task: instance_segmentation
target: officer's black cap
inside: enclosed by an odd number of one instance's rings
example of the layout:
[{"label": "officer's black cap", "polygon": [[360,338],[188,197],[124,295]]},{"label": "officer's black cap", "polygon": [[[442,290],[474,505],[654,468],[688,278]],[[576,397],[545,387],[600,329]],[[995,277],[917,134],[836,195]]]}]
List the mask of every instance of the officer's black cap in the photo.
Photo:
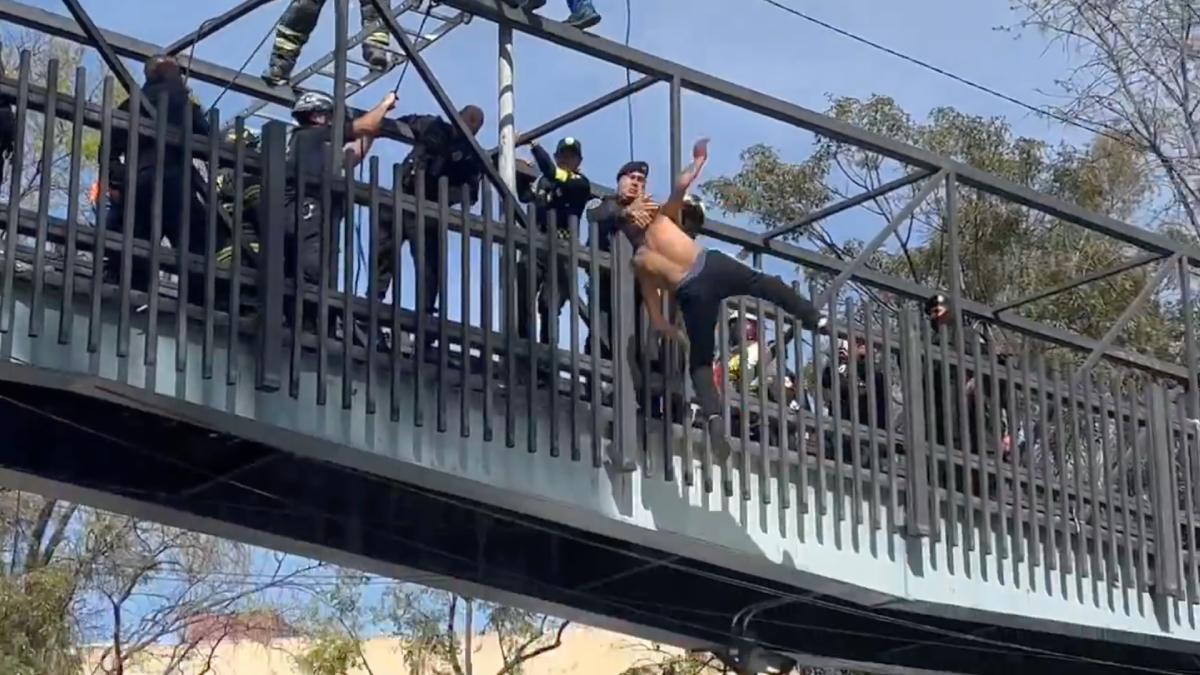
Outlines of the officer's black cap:
[{"label": "officer's black cap", "polygon": [[648,176],[649,172],[649,167],[647,163],[642,161],[631,161],[622,166],[617,175],[618,180],[627,174],[638,173],[642,174],[644,176]]},{"label": "officer's black cap", "polygon": [[944,295],[939,293],[932,296],[927,299],[925,305],[925,309],[926,313],[930,312],[939,307],[948,304],[948,300]]},{"label": "officer's black cap", "polygon": [[561,154],[565,152],[573,152],[582,158],[582,145],[576,138],[568,136],[560,140],[556,148],[556,154]]}]

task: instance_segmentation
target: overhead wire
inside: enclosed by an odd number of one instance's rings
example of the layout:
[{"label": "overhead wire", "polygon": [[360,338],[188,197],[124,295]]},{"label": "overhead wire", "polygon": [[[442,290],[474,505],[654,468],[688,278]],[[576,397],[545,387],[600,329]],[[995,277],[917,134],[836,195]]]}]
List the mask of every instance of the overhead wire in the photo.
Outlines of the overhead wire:
[{"label": "overhead wire", "polygon": [[1100,123],[1085,122],[1072,118],[1054,110],[1030,103],[916,57],[907,54],[813,16],[777,0],[761,0],[766,4],[839,35],[939,75],[986,94],[1022,108],[1028,111],[1118,142],[1129,147],[1137,148],[1127,137],[1114,127]]},{"label": "overhead wire", "polygon": [[237,70],[234,77],[229,79],[222,88],[210,106],[208,112],[212,111],[230,89],[237,78],[241,76],[254,58],[274,33],[282,19],[281,15],[271,26],[255,48]]}]

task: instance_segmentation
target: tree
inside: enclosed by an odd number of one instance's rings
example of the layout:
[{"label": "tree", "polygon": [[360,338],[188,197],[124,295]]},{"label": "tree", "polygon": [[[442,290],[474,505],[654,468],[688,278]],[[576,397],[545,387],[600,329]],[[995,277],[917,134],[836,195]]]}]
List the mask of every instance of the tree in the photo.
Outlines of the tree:
[{"label": "tree", "polygon": [[[828,114],[863,128],[942,154],[1001,176],[1015,182],[1117,218],[1131,218],[1154,199],[1149,170],[1141,155],[1128,145],[1101,136],[1090,147],[1050,146],[1040,140],[1015,136],[1003,118],[971,116],[950,108],[936,108],[923,121],[915,119],[888,97],[876,96],[869,99],[839,98],[833,101]],[[958,215],[964,294],[989,304],[1001,303],[1116,264],[1132,254],[1127,245],[979,191],[962,188]],[[702,188],[726,212],[747,215],[767,229],[788,224],[832,201],[874,188],[902,175],[904,167],[873,153],[829,139],[819,139],[812,155],[797,163],[785,162],[775,149],[757,145],[742,152],[742,167],[736,174],[707,182]],[[937,191],[898,228],[892,245],[878,250],[869,266],[934,287],[948,288],[949,266],[944,197]],[[1087,335],[1100,338],[1146,283],[1152,271],[1142,268],[1022,308],[1023,315]],[[1164,357],[1179,348],[1169,295],[1162,289],[1123,334],[1125,343]],[[861,240],[833,237],[830,228],[819,223],[789,237],[810,242],[827,254],[849,259],[863,249]],[[867,203],[865,208],[880,217],[878,228],[895,216],[921,189],[919,182]]]},{"label": "tree", "polygon": [[[442,675],[448,672],[454,675],[476,675],[472,658],[475,651],[474,641],[480,634],[497,641],[502,662],[494,675],[520,675],[526,663],[562,646],[563,635],[570,622],[515,608],[502,607],[441,591],[398,584],[385,599],[385,612],[404,644],[406,664],[413,675]],[[481,619],[482,632],[476,628]]]},{"label": "tree", "polygon": [[1192,236],[1200,236],[1200,213],[1198,207],[1200,168],[1200,130],[1197,58],[1200,53],[1200,9],[1191,0],[1012,0],[1012,6],[1021,16],[1018,28],[1033,29],[1068,48],[1079,61],[1057,84],[1067,100],[1054,111],[1061,117],[1105,135],[1143,155],[1152,171],[1152,178],[1165,203],[1161,219],[1172,225],[1181,223]]}]

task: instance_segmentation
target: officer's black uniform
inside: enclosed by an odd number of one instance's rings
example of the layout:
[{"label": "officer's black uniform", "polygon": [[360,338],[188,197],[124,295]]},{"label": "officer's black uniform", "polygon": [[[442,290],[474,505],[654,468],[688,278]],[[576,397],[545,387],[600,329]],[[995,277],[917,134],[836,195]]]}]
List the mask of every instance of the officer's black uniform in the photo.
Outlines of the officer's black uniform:
[{"label": "officer's black uniform", "polygon": [[[584,175],[568,171],[557,166],[543,147],[534,144],[532,150],[541,175],[530,187],[529,193],[522,196],[523,201],[532,201],[535,206],[536,223],[542,233],[548,232],[552,213],[558,238],[569,241],[572,228],[577,228],[584,209],[591,197],[590,182]],[[518,307],[527,307],[536,298],[540,327],[539,341],[544,344],[550,343],[550,322],[557,319],[558,314],[570,295],[570,287],[576,283],[576,275],[568,256],[560,255],[554,272],[557,276],[557,295],[551,304],[548,269],[549,263],[548,252],[539,252],[536,263],[533,293],[527,284],[529,259],[524,257],[517,265],[518,283]],[[570,137],[559,143],[556,154],[568,151],[582,153],[579,143]],[[528,322],[522,321],[517,323],[519,337],[528,339],[530,328]]]},{"label": "officer's black uniform", "polygon": [[[298,126],[289,137],[286,159],[287,175],[284,209],[287,226],[285,233],[285,274],[290,278],[294,276],[298,242],[301,273],[308,284],[319,283],[322,266],[321,248],[322,234],[328,228],[325,263],[326,279],[330,283],[335,279],[337,243],[333,236],[346,211],[344,197],[336,192],[331,193],[330,212],[325,218],[322,199],[322,181],[329,158],[329,147],[333,140],[333,125]],[[300,193],[299,182],[303,182],[303,202],[297,205]]]},{"label": "officer's black uniform", "polygon": [[[407,115],[397,119],[410,127],[414,137],[414,146],[402,165],[402,189],[409,195],[415,195],[415,176],[419,168],[425,169],[425,199],[430,206],[438,204],[438,181],[443,176],[448,179],[448,202],[451,206],[463,204],[472,205],[478,200],[483,168],[468,139],[464,138],[452,124],[435,115]],[[423,288],[419,309],[429,314],[436,312],[444,252],[441,247],[436,218],[425,218]],[[386,223],[381,229],[377,256],[378,284],[378,298],[383,299],[393,278],[393,247],[408,239],[415,248],[417,237],[417,219],[405,210],[399,242],[393,242],[396,235],[394,223]],[[467,188],[467,195],[461,194],[464,184]],[[418,259],[414,247],[413,260]]]},{"label": "officer's black uniform", "polygon": [[[185,84],[177,77],[155,78],[149,77],[142,89],[142,98],[154,108],[156,115],[167,115],[167,125],[178,128],[182,124],[185,107],[192,106],[192,132],[199,136],[208,135],[210,131],[204,111],[192,100]],[[185,203],[182,188],[184,173],[193,169],[182,164],[182,148],[168,143],[165,148],[164,163],[161,169],[163,183],[162,206],[162,233],[176,249],[186,243],[180,241],[180,224]],[[154,204],[154,185],[160,169],[156,165],[155,137],[143,135],[139,140],[136,173],[136,201],[133,228],[133,236],[148,243],[152,233],[152,211]],[[123,201],[128,193],[126,170],[122,158],[128,147],[128,131],[114,126],[108,151],[110,185],[119,192]],[[205,214],[203,206],[194,195],[187,200],[186,207],[192,209],[189,239],[186,245],[191,254],[205,254]],[[149,281],[149,267],[147,259],[135,257],[133,267],[133,287],[145,288]],[[122,232],[123,208],[118,204],[112,204],[108,212],[108,232]],[[126,99],[117,109],[129,112],[130,99]],[[166,95],[165,109],[158,109],[159,97]],[[144,107],[139,113],[144,117]]]},{"label": "officer's black uniform", "polygon": [[[599,205],[587,211],[587,217],[590,223],[595,223],[599,238],[597,248],[602,252],[611,253],[611,239],[613,234],[619,231],[628,224],[618,197],[610,194],[602,199]],[[600,326],[589,325],[589,338],[586,344],[590,354],[590,331],[598,330],[602,358],[611,358],[612,314],[612,276],[608,269],[600,269],[599,280],[590,280],[589,283],[600,283],[597,292],[599,300],[599,316]],[[627,173],[641,173],[648,176],[649,168],[646,163],[634,161],[623,166],[617,176],[618,180]],[[634,315],[640,323],[641,312],[637,311]],[[640,289],[635,286],[635,295],[640,297]],[[585,317],[589,322],[591,317]]]}]

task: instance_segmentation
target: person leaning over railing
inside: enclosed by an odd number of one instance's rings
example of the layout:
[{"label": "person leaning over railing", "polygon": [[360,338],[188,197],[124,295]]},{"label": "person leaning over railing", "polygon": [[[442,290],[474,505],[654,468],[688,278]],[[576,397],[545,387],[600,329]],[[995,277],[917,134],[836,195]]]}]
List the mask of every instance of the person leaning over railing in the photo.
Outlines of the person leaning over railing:
[{"label": "person leaning over railing", "polygon": [[[180,241],[181,212],[184,207],[182,195],[184,172],[193,168],[183,166],[181,147],[167,143],[161,170],[156,164],[156,139],[151,135],[139,136],[135,178],[136,194],[133,228],[133,237],[148,243],[152,235],[152,220],[156,180],[162,179],[162,233],[176,249],[186,246],[192,254],[203,255],[205,250],[205,228],[191,226],[188,243]],[[185,83],[178,63],[172,56],[160,55],[147,60],[145,67],[145,82],[141,89],[142,98],[157,115],[166,115],[168,125],[178,128],[182,125],[185,109],[190,106],[192,110],[192,132],[198,136],[207,136],[210,132],[207,118]],[[107,232],[123,232],[123,199],[130,186],[126,185],[126,167],[124,162],[130,132],[137,133],[138,120],[142,118],[145,109],[130,111],[130,98],[118,105],[118,110],[131,114],[130,129],[113,126],[110,145],[106,150],[109,164],[110,206],[107,216]],[[149,262],[143,257],[135,256],[132,267],[132,288],[144,290],[149,282]],[[206,223],[202,202],[193,195],[186,206],[192,209],[191,223]],[[116,261],[113,271],[119,273],[121,256],[112,256]],[[165,108],[159,110],[158,103],[165,96]]]},{"label": "person leaning over railing", "polygon": [[[258,209],[261,188],[261,181],[259,177],[243,172],[241,200],[242,234],[243,248],[253,256],[258,256],[260,227]],[[238,200],[236,180],[236,171],[234,167],[226,166],[218,170],[216,178],[216,195],[218,207],[224,212],[232,225],[237,211]],[[251,129],[244,128],[240,137],[236,128],[232,128],[226,133],[225,142],[235,146],[241,142],[247,150],[258,151],[260,144],[259,136]],[[233,251],[231,244],[218,249],[216,262],[219,267],[227,267],[232,263]]]},{"label": "person leaning over railing", "polygon": [[[413,147],[402,163],[401,188],[405,195],[416,198],[416,177],[423,169],[425,209],[436,209],[439,202],[439,182],[445,176],[448,185],[447,202],[450,206],[462,205],[464,212],[478,200],[484,168],[469,139],[463,136],[453,124],[435,115],[410,114],[399,117],[398,121],[409,126],[413,136]],[[416,249],[418,217],[411,209],[404,209],[401,223],[383,221],[379,232],[380,240],[377,249],[377,299],[383,301],[395,278],[393,245],[400,246],[406,239],[412,246],[411,252],[415,268],[418,258]],[[440,293],[441,270],[446,253],[442,248],[437,217],[425,217],[424,222],[424,269],[417,283],[422,290],[417,309],[429,315],[436,315]],[[458,113],[472,134],[477,134],[484,124],[484,113],[478,106],[468,105]],[[425,339],[431,343],[435,336],[431,332]],[[401,240],[395,242],[398,227]],[[464,184],[468,194],[462,194]]]}]

